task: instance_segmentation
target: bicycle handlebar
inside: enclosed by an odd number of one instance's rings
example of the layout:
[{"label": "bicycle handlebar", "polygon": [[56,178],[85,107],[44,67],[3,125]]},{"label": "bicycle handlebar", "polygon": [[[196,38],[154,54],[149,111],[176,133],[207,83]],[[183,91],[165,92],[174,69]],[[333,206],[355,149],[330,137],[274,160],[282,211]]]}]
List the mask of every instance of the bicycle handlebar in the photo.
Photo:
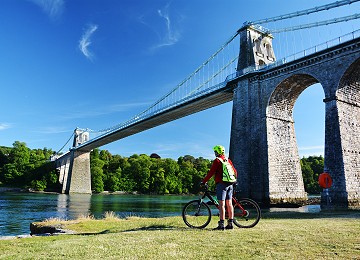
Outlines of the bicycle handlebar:
[{"label": "bicycle handlebar", "polygon": [[206,191],[210,190],[209,189],[209,185],[206,183],[200,182],[200,188],[202,188]]}]

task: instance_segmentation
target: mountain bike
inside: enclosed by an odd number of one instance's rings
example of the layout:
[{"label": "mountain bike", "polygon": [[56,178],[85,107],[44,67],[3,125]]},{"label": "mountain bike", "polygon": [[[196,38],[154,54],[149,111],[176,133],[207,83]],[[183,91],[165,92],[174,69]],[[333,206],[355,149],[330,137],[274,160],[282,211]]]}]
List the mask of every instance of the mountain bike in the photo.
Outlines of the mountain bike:
[{"label": "mountain bike", "polygon": [[[208,184],[204,184],[204,192],[199,199],[190,201],[184,205],[182,212],[182,216],[183,220],[188,227],[193,228],[197,228],[201,229],[206,227],[210,222],[213,214],[210,208],[211,204],[217,208],[217,214],[219,217],[219,204],[215,196],[211,195],[216,193],[209,190]],[[251,228],[255,226],[259,221],[261,217],[261,211],[259,206],[254,200],[247,198],[243,198],[237,199],[234,190],[234,195],[232,199],[234,210],[234,217],[233,222],[237,227],[242,228]],[[227,219],[227,212],[224,213]],[[210,200],[205,201],[207,197]]]}]

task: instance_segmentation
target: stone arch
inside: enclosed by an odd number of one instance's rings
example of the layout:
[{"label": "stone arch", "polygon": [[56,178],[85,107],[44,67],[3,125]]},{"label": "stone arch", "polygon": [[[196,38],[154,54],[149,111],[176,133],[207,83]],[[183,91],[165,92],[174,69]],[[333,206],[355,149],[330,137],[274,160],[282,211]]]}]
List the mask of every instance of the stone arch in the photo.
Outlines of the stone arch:
[{"label": "stone arch", "polygon": [[266,113],[266,121],[268,161],[269,185],[269,198],[271,204],[282,203],[288,203],[301,204],[305,201],[307,196],[305,192],[301,170],[293,118],[293,110],[296,100],[305,89],[311,85],[320,82],[314,77],[307,74],[296,74],[287,78],[278,84],[270,96],[267,106]]},{"label": "stone arch", "polygon": [[[330,189],[330,195],[333,201],[334,206],[360,207],[360,201],[359,199],[360,195],[360,59],[358,59],[350,65],[340,79],[339,84],[332,95],[325,100],[326,104],[326,119],[325,123],[326,133],[325,156],[325,170],[333,177],[333,185]],[[325,199],[323,199],[323,204],[325,203]]]},{"label": "stone arch", "polygon": [[339,85],[336,91],[336,97],[344,101],[351,103],[357,106],[360,106],[360,58],[355,61],[355,62],[351,64],[342,77],[339,83]]}]

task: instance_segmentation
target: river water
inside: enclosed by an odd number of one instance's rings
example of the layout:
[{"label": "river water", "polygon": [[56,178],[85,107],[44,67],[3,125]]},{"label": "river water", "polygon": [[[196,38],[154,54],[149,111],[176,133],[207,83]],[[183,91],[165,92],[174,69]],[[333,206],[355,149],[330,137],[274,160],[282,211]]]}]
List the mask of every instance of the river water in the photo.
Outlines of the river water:
[{"label": "river water", "polygon": [[[0,192],[0,237],[5,236],[11,236],[28,235],[30,232],[30,223],[40,221],[51,218],[58,218],[66,220],[75,219],[81,216],[87,216],[91,215],[98,219],[103,217],[104,213],[108,211],[113,211],[119,217],[124,218],[129,216],[152,217],[177,216],[181,216],[182,207],[190,200],[198,198],[196,195],[188,196],[180,196],[170,195],[166,196],[156,195],[125,195],[103,194],[73,194],[69,195],[65,194],[55,194],[11,192]],[[278,208],[271,208],[270,211],[279,211],[316,212],[320,211],[320,205],[310,205],[302,207],[290,209]]]},{"label": "river water", "polygon": [[191,199],[197,198],[197,196],[184,196],[134,195],[80,194],[52,194],[4,192],[0,194],[0,236],[5,236],[24,235],[30,233],[30,223],[40,221],[51,218],[71,219],[75,219],[80,216],[87,216],[91,215],[97,218],[102,218],[105,212],[109,211],[113,211],[120,217],[136,216],[151,217],[176,216],[180,216],[183,205]]}]

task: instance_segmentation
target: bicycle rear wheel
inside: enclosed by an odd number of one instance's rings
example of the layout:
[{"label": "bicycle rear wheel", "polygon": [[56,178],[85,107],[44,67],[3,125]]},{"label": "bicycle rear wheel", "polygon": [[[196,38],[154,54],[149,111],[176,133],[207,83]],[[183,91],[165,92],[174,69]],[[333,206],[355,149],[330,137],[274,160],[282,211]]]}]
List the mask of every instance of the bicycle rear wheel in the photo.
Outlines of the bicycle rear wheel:
[{"label": "bicycle rear wheel", "polygon": [[259,221],[261,217],[261,213],[260,208],[256,202],[250,199],[246,198],[243,198],[236,201],[239,203],[234,204],[234,224],[239,227],[242,228],[251,228],[255,226]]},{"label": "bicycle rear wheel", "polygon": [[182,211],[182,216],[185,223],[188,227],[195,228],[204,228],[210,223],[211,219],[211,211],[209,207],[206,203],[202,202],[200,204],[200,200],[194,200],[189,202],[184,206],[184,207]]}]

